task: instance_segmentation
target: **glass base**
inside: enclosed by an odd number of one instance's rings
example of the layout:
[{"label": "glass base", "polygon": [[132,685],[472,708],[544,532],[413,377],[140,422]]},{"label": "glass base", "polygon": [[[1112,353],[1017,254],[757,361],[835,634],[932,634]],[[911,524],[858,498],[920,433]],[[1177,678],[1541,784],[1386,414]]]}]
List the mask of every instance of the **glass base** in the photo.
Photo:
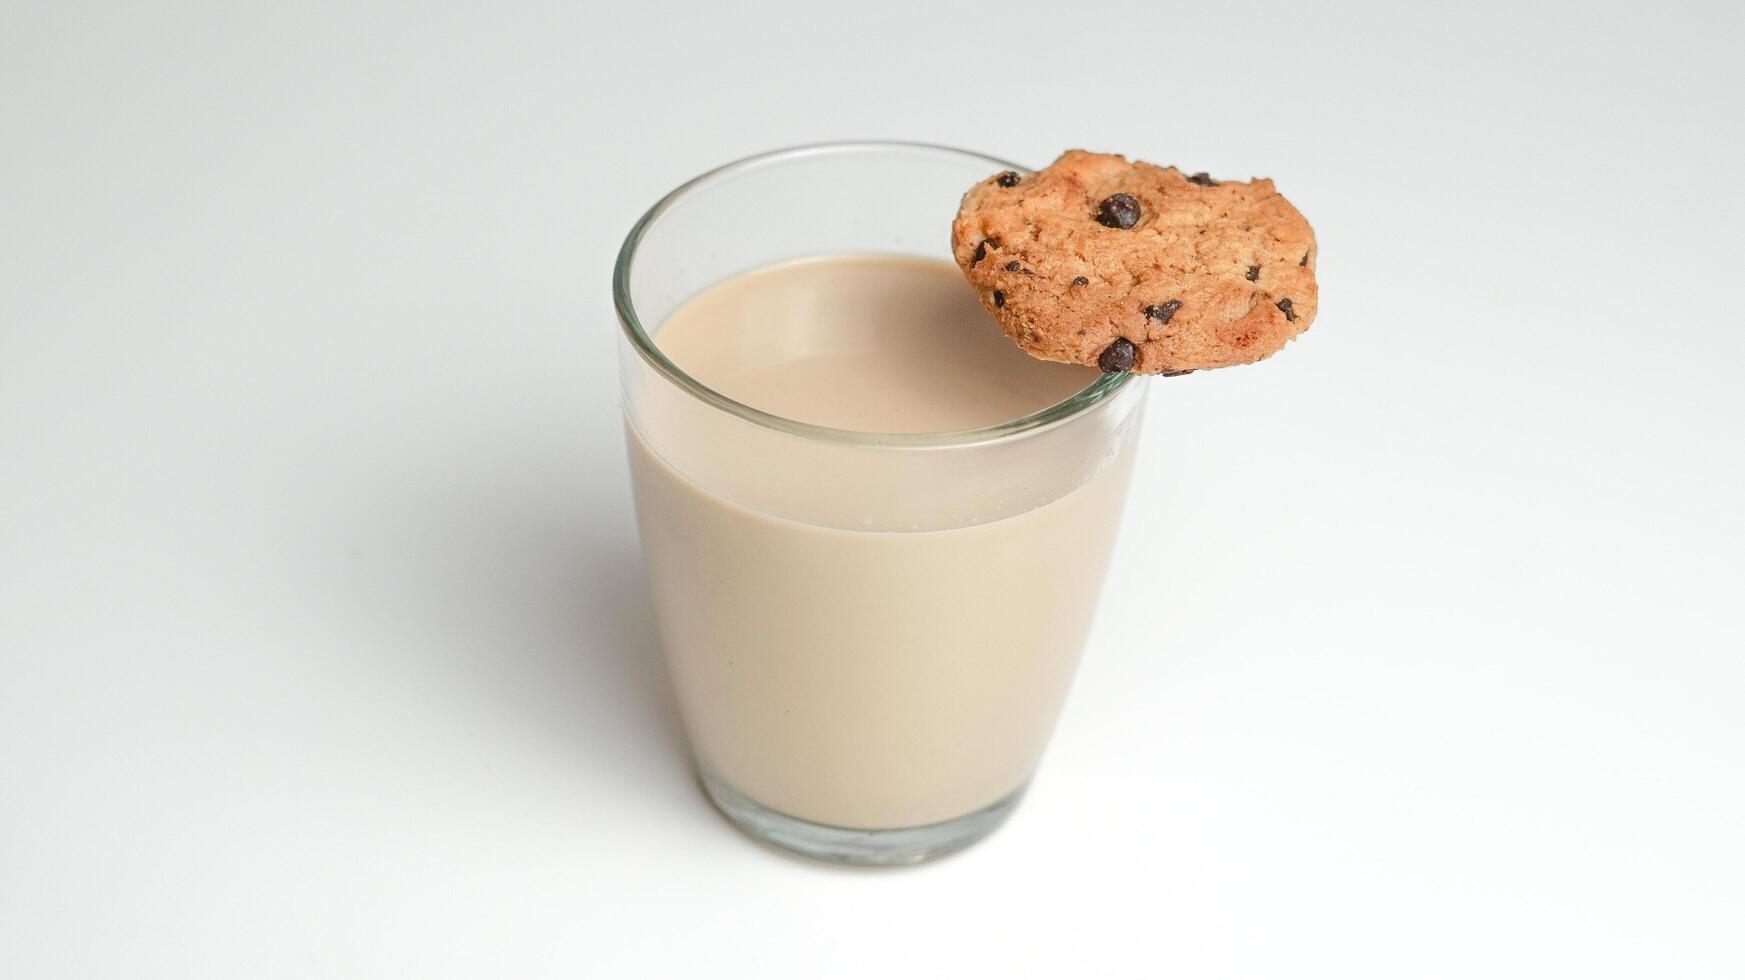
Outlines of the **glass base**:
[{"label": "glass base", "polygon": [[816,859],[835,863],[865,866],[890,866],[918,864],[959,851],[985,838],[1005,822],[1020,801],[1028,784],[984,808],[948,821],[917,827],[875,830],[843,828],[811,822],[772,810],[753,800],[704,769],[699,769],[699,779],[709,799],[730,822],[751,836],[787,850]]}]

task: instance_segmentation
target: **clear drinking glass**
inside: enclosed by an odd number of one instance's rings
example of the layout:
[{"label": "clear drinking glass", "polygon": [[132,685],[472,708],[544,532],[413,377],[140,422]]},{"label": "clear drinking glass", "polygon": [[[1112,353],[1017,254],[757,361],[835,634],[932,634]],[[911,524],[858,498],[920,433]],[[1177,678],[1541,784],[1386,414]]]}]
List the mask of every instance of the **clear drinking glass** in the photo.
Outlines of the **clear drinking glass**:
[{"label": "clear drinking glass", "polygon": [[888,434],[831,429],[773,415],[726,398],[687,374],[661,352],[658,327],[684,300],[735,274],[798,257],[877,253],[949,259],[949,223],[966,188],[1015,164],[961,150],[907,143],[843,143],[781,150],[732,163],[691,180],[654,204],[626,238],[613,273],[628,448],[644,557],[663,645],[703,787],[727,819],[756,837],[812,857],[855,864],[910,864],[966,847],[999,827],[1024,794],[1067,692],[1092,618],[1123,503],[1144,393],[1128,374],[1103,375],[1058,405],[982,428],[948,433]]}]

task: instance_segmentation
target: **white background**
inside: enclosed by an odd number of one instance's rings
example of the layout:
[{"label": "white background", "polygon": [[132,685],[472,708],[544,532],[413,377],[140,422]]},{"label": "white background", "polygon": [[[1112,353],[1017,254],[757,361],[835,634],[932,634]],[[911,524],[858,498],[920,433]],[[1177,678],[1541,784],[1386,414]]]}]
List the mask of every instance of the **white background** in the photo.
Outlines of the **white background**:
[{"label": "white background", "polygon": [[[1739,4],[896,4],[156,4],[4,4],[0,27],[0,975],[24,978],[98,977],[1737,977],[1745,973],[1745,631],[1741,627],[1745,329]],[[857,873],[804,863],[749,843],[710,811],[689,777],[638,569],[618,423],[607,269],[639,211],[680,180],[733,157],[801,141],[881,137],[942,141],[1040,164],[1068,145],[1116,151],[1229,177],[1272,175],[1318,228],[1323,299],[1315,329],[1272,362],[1157,384],[1113,579],[1077,687],[1032,795],[1007,829],[967,854],[917,870]]]}]

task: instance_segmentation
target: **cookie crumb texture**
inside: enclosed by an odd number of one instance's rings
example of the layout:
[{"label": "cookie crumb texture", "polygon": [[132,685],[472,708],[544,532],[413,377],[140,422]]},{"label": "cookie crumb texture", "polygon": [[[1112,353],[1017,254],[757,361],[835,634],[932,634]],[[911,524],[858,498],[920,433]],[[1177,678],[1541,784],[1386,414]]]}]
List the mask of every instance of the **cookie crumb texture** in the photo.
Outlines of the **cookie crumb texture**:
[{"label": "cookie crumb texture", "polygon": [[[953,256],[1003,330],[1030,355],[1047,360],[1112,368],[1127,358],[1104,356],[1120,340],[1133,345],[1132,371],[1164,375],[1251,363],[1273,354],[1313,322],[1317,301],[1314,234],[1303,216],[1265,180],[1219,181],[1113,155],[1072,150],[1045,169],[1012,181],[984,180],[967,192],[953,226]],[[1127,201],[1133,201],[1138,212],[1129,223]]]}]

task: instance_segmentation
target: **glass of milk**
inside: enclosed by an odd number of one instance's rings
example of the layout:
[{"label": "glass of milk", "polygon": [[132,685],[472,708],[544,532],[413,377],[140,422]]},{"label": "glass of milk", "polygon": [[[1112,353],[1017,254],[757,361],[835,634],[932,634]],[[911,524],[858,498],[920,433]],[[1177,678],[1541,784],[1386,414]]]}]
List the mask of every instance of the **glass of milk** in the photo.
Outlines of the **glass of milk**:
[{"label": "glass of milk", "polygon": [[1019,166],[965,151],[915,144],[843,143],[782,150],[729,164],[686,183],[656,203],[631,230],[613,271],[627,439],[644,558],[661,638],[704,791],[728,819],[753,836],[814,858],[853,864],[911,864],[951,852],[987,836],[1007,818],[1026,791],[1060,711],[1091,623],[1126,494],[1144,389],[1129,376],[1029,359],[998,330],[950,260],[949,225],[966,188]]}]

